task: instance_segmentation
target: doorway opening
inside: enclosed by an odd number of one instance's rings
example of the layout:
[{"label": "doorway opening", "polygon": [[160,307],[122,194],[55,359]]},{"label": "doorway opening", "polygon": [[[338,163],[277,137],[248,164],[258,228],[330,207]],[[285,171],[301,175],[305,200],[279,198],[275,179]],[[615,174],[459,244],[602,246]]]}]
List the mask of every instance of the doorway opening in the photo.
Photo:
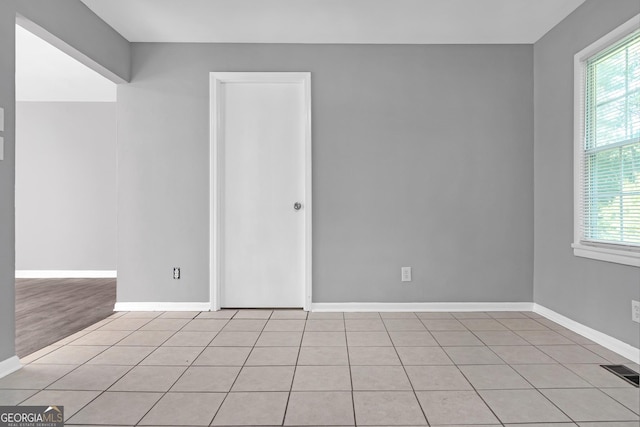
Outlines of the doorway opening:
[{"label": "doorway opening", "polygon": [[23,357],[83,329],[112,314],[115,301],[116,283],[116,205],[116,84],[47,41],[44,30],[18,16],[16,27],[16,268],[16,355]]}]

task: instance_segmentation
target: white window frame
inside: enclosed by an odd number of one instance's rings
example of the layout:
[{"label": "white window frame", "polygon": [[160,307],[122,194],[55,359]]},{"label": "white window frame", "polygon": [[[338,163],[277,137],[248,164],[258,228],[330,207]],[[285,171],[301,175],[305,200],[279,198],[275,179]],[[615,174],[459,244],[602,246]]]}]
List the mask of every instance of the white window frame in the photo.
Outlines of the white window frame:
[{"label": "white window frame", "polygon": [[581,51],[574,56],[574,241],[572,245],[575,256],[588,258],[633,266],[640,267],[640,252],[621,245],[609,244],[602,244],[584,241],[582,233],[582,208],[584,155],[583,148],[584,143],[585,121],[586,68],[588,59],[594,55],[610,47],[640,28],[640,14],[639,14],[604,36]]}]

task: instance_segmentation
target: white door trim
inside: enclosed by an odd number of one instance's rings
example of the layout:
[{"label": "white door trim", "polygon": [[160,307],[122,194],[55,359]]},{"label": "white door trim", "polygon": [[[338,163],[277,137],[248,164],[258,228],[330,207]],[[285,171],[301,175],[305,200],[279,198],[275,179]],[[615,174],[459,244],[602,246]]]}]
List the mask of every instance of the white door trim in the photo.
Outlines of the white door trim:
[{"label": "white door trim", "polygon": [[304,298],[303,309],[307,311],[311,310],[312,294],[312,188],[311,109],[311,74],[307,72],[210,72],[210,79],[210,296],[211,310],[219,310],[221,282],[220,268],[224,254],[221,242],[222,231],[221,216],[221,196],[223,189],[224,163],[221,154],[222,137],[221,120],[221,101],[220,96],[222,84],[231,82],[240,83],[300,83],[304,84],[305,98],[304,102],[306,118],[305,141],[305,176],[304,193],[305,207],[304,211],[305,221],[304,249],[305,247],[303,292]]}]

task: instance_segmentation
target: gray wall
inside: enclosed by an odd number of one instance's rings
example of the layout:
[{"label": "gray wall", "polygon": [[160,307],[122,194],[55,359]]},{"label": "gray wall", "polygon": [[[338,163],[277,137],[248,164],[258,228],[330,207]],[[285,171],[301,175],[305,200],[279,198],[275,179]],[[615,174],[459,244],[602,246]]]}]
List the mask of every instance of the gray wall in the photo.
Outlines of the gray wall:
[{"label": "gray wall", "polygon": [[116,270],[116,102],[18,102],[16,109],[16,270]]},{"label": "gray wall", "polygon": [[640,300],[640,269],[622,265],[575,257],[570,246],[573,240],[573,58],[575,54],[602,36],[640,12],[640,3],[636,0],[589,0],[534,45],[535,81],[535,233],[534,301],[574,320],[619,339],[636,347],[640,346],[640,325],[631,321],[631,299]]},{"label": "gray wall", "polygon": [[43,27],[92,58],[123,78],[128,77],[129,63],[129,43],[107,26],[83,4],[78,0],[57,0],[53,2],[34,0],[1,0],[0,5],[0,105],[5,111],[5,147],[4,160],[0,161],[0,362],[15,355],[14,337],[15,333],[15,302],[14,298],[15,244],[15,195],[14,191],[15,175],[15,20],[17,12],[29,20],[32,16]]},{"label": "gray wall", "polygon": [[[132,82],[118,89],[118,234],[118,301],[209,301],[209,99],[209,71],[311,71],[312,75],[313,145],[313,199],[314,302],[505,301],[532,301],[533,211],[533,57],[532,45],[444,46],[132,44]],[[400,282],[400,266],[413,266],[413,283]],[[182,266],[183,280],[171,280],[171,267]]]},{"label": "gray wall", "polygon": [[15,84],[15,15],[14,2],[0,1],[0,107],[4,108],[5,116],[5,131],[0,134],[4,137],[4,160],[0,161],[0,362],[15,355],[14,339],[15,331],[15,315],[14,252],[15,240],[14,217],[14,137],[15,133],[14,124]]}]

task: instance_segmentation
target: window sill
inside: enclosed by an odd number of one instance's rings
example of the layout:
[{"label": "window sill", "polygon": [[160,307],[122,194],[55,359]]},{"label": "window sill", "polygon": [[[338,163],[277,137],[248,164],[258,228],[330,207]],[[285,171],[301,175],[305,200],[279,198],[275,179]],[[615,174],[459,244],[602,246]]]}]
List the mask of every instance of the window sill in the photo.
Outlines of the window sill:
[{"label": "window sill", "polygon": [[640,253],[632,251],[607,248],[582,244],[578,243],[573,243],[572,247],[574,251],[574,256],[576,256],[631,266],[640,267]]}]

